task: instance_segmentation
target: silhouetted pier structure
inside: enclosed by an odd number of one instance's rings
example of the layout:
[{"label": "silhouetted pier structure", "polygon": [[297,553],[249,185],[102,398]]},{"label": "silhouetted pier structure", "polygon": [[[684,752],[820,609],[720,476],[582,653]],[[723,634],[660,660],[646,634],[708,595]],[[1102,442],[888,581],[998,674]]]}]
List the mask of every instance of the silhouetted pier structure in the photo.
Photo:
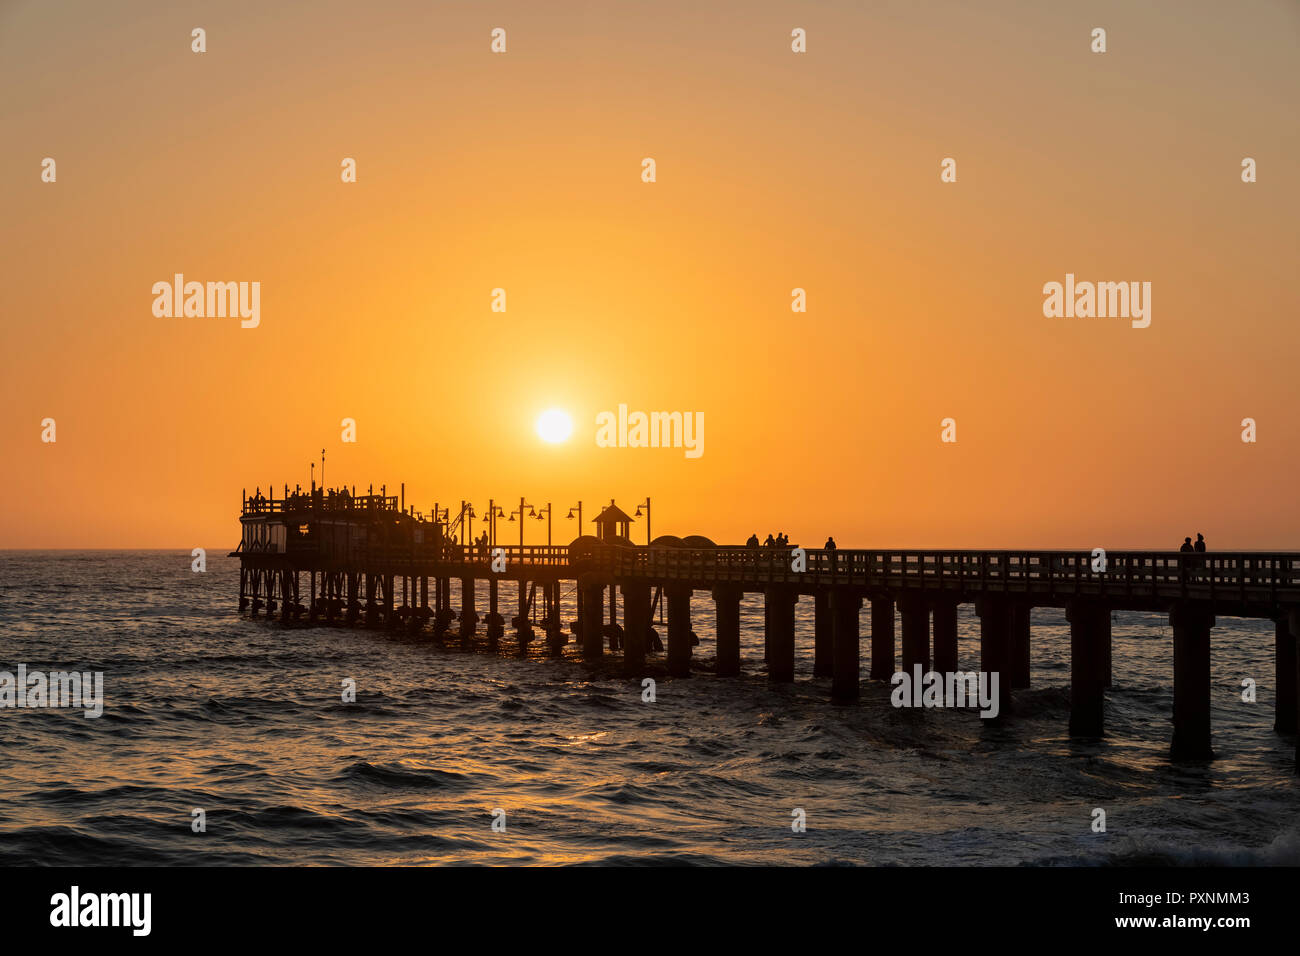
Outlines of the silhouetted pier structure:
[{"label": "silhouetted pier structure", "polygon": [[[979,670],[999,674],[1000,714],[1010,714],[1011,691],[1030,686],[1031,608],[1063,608],[1070,626],[1071,670],[1069,734],[1097,738],[1104,733],[1104,690],[1111,683],[1111,611],[1122,610],[1168,613],[1173,639],[1174,700],[1172,756],[1176,761],[1211,758],[1211,634],[1217,615],[1269,619],[1275,622],[1276,731],[1297,733],[1300,623],[1300,553],[1105,552],[1104,571],[1089,551],[843,550],[718,546],[702,537],[660,537],[643,547],[628,540],[630,518],[612,503],[594,519],[599,535],[579,537],[566,547],[464,544],[463,515],[448,526],[438,505],[428,517],[396,496],[317,490],[274,497],[244,496],[242,519],[240,609],[295,620],[400,628],[444,641],[456,622],[456,635],[468,647],[478,634],[475,581],[488,581],[486,636],[492,648],[506,635],[507,620],[500,612],[499,581],[514,581],[517,612],[508,623],[524,649],[541,629],[553,655],[569,642],[560,614],[561,582],[575,582],[577,619],[570,624],[586,661],[599,661],[608,648],[621,651],[623,674],[640,678],[658,636],[652,621],[661,601],[667,624],[666,666],[670,676],[689,676],[694,642],[691,620],[696,591],[709,592],[716,617],[716,675],[740,674],[740,602],[747,592],[764,596],[766,669],[773,682],[795,680],[795,604],[801,594],[814,598],[814,676],[831,678],[831,698],[848,704],[858,699],[862,674],[860,610],[870,605],[868,677],[887,682],[897,670],[959,672],[957,606],[972,603],[980,621]],[[902,634],[894,634],[896,607]]]}]

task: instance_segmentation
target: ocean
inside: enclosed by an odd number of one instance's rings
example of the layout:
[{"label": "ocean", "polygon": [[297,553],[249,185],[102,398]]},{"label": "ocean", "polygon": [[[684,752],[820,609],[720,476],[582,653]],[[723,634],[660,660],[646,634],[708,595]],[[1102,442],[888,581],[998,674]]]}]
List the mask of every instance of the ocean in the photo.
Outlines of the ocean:
[{"label": "ocean", "polygon": [[[894,709],[887,683],[863,681],[860,705],[832,706],[828,679],[812,678],[812,600],[797,604],[797,682],[771,686],[762,673],[762,597],[749,595],[742,606],[742,678],[715,679],[711,599],[698,591],[692,607],[699,672],[687,679],[667,678],[661,655],[651,656],[656,700],[645,703],[640,682],[620,678],[616,662],[594,671],[576,659],[572,641],[563,660],[549,659],[540,636],[524,658],[509,634],[495,653],[430,640],[358,628],[283,626],[238,615],[238,562],[213,548],[204,574],[191,571],[189,552],[0,552],[0,669],[103,671],[104,715],[88,720],[79,709],[0,709],[0,865],[42,865],[777,864],[927,865],[1300,864],[1295,740],[1274,733],[1272,622],[1221,618],[1213,633],[1212,712],[1216,760],[1201,766],[1171,765],[1172,652],[1168,621],[1159,615],[1118,612],[1114,626],[1114,684],[1106,696],[1106,739],[1085,743],[1068,739],[1069,640],[1062,611],[1033,612],[1032,690],[1015,692],[1015,714],[995,727],[972,711]],[[959,611],[962,668],[978,669],[978,623],[970,606]],[[864,675],[869,654],[869,606],[862,615]],[[356,681],[356,703],[342,702],[343,682]],[[1241,700],[1247,677],[1258,686],[1256,702]],[[564,593],[566,625],[574,617],[570,584]],[[501,603],[509,608],[514,584],[505,583]],[[801,810],[806,830],[791,827]]]}]

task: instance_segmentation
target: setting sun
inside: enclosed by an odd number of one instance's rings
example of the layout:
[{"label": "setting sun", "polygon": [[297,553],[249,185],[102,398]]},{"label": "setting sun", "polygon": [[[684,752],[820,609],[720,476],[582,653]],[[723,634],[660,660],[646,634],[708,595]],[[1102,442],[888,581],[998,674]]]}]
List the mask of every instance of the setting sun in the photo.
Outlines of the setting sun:
[{"label": "setting sun", "polygon": [[542,440],[549,443],[560,443],[568,439],[573,431],[573,422],[570,416],[562,410],[556,409],[549,409],[540,415],[536,424],[536,432]]}]

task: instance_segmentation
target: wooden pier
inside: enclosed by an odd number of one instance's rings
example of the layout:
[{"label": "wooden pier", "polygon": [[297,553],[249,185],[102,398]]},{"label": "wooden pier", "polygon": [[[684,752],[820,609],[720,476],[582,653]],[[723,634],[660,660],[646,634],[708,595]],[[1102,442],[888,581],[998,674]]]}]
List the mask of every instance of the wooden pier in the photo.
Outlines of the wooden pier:
[{"label": "wooden pier", "polygon": [[[1168,614],[1173,637],[1174,706],[1171,757],[1181,762],[1211,758],[1210,693],[1211,635],[1217,616],[1265,618],[1275,621],[1276,731],[1297,733],[1300,666],[1300,553],[1106,552],[1102,570],[1091,553],[1067,551],[837,550],[718,546],[701,537],[661,537],[642,547],[628,540],[628,517],[612,503],[594,519],[599,531],[564,546],[479,546],[436,505],[431,516],[407,507],[399,496],[336,490],[293,493],[280,498],[244,495],[241,522],[240,610],[292,621],[355,624],[426,633],[440,642],[452,634],[468,647],[483,622],[489,647],[506,638],[508,628],[524,649],[541,634],[553,654],[560,655],[570,638],[559,615],[562,582],[576,587],[577,618],[568,625],[588,662],[619,651],[625,676],[640,677],[659,637],[652,624],[656,608],[667,617],[666,667],[671,676],[689,676],[694,640],[690,624],[697,591],[710,594],[716,619],[716,676],[740,673],[740,603],[746,592],[764,595],[766,668],[772,682],[795,680],[794,606],[800,594],[814,597],[814,675],[831,678],[831,697],[842,704],[857,701],[862,677],[860,610],[870,603],[868,677],[888,681],[896,670],[958,671],[957,606],[972,603],[980,619],[979,670],[999,674],[1000,720],[1011,713],[1012,691],[1029,687],[1032,640],[1029,612],[1034,607],[1064,608],[1070,629],[1071,679],[1069,734],[1080,738],[1104,735],[1104,693],[1111,680],[1111,611],[1128,610]],[[508,622],[501,605],[498,582],[513,581],[517,605]],[[479,579],[489,583],[487,616],[480,619],[474,586]],[[902,625],[896,643],[895,608]]]}]

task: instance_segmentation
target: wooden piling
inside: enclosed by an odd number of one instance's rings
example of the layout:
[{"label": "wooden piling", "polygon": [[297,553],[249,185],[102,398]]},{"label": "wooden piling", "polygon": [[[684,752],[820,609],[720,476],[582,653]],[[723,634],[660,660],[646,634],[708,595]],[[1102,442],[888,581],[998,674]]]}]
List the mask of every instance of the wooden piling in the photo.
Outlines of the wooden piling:
[{"label": "wooden piling", "polygon": [[1070,625],[1071,669],[1070,710],[1068,732],[1071,737],[1097,738],[1104,735],[1105,646],[1110,630],[1110,611],[1106,605],[1096,601],[1080,600],[1071,603],[1067,609],[1067,619]]},{"label": "wooden piling", "polygon": [[957,604],[956,600],[940,598],[932,601],[934,670],[942,674],[952,673],[959,671]]},{"label": "wooden piling", "polygon": [[504,636],[504,620],[500,614],[499,605],[499,583],[497,577],[491,577],[489,581],[489,612],[486,631],[489,649],[498,650],[500,638]]},{"label": "wooden piling", "polygon": [[603,583],[595,578],[579,582],[582,592],[582,649],[583,658],[588,661],[597,661],[602,657],[604,644],[602,630],[603,624],[603,611],[604,589]]},{"label": "wooden piling", "polygon": [[742,588],[732,585],[717,585],[712,590],[712,596],[715,603],[717,644],[716,676],[732,677],[740,675],[740,605],[743,595]]},{"label": "wooden piling", "polygon": [[1002,719],[1009,716],[1011,707],[1011,690],[1009,677],[1011,625],[1010,601],[1006,598],[999,596],[982,598],[976,601],[976,610],[980,621],[981,669],[986,674],[998,674],[998,715],[996,719]]},{"label": "wooden piling", "polygon": [[929,619],[929,604],[923,595],[905,595],[897,599],[902,628],[902,667],[907,674],[913,675],[915,666],[920,665],[922,674],[930,672]]},{"label": "wooden piling", "polygon": [[477,622],[475,580],[464,576],[461,580],[461,605],[459,627],[459,635],[462,646],[467,649],[472,646],[473,639],[476,633]]},{"label": "wooden piling", "polygon": [[1198,761],[1212,758],[1210,707],[1210,678],[1211,668],[1210,635],[1215,622],[1214,615],[1207,609],[1191,602],[1180,602],[1171,609],[1170,622],[1173,631],[1174,683],[1174,727],[1170,757],[1175,761]]},{"label": "wooden piling", "polygon": [[[844,704],[856,702],[860,694],[859,678],[860,674],[859,615],[862,602],[862,595],[852,588],[838,587],[831,592],[831,603],[833,626],[834,669],[832,680],[832,702]],[[873,624],[875,605],[873,601]]]},{"label": "wooden piling", "polygon": [[1031,623],[1030,616],[1031,606],[1023,601],[1016,601],[1011,604],[1010,637],[1010,688],[1015,689],[1029,688],[1031,681]]},{"label": "wooden piling", "polygon": [[816,591],[814,595],[814,654],[813,677],[831,677],[834,671],[833,660],[833,620],[829,590],[823,588]]},{"label": "wooden piling", "polygon": [[1283,610],[1277,617],[1275,623],[1275,681],[1276,689],[1274,730],[1279,733],[1295,734],[1300,723],[1297,711],[1297,636],[1292,630],[1292,620],[1296,613]]},{"label": "wooden piling", "polygon": [[689,586],[675,584],[666,588],[668,639],[668,672],[672,677],[689,677],[692,646],[690,615],[690,607],[692,591]]},{"label": "wooden piling", "polygon": [[891,597],[883,595],[872,595],[871,600],[871,660],[870,679],[887,681],[891,679],[895,669],[895,622],[894,603]]},{"label": "wooden piling", "polygon": [[795,630],[794,611],[798,596],[797,592],[791,588],[782,586],[769,586],[765,591],[765,606],[771,611],[766,616],[770,632],[768,670],[769,679],[775,682],[793,682],[795,666]]},{"label": "wooden piling", "polygon": [[651,625],[651,597],[649,584],[628,582],[622,585],[625,628],[623,647],[623,673],[625,677],[638,678],[644,675],[647,638],[647,633]]},{"label": "wooden piling", "polygon": [[[1292,650],[1293,658],[1296,662],[1295,683],[1293,687],[1300,686],[1300,604],[1287,609],[1287,616],[1290,626],[1290,631],[1292,638]],[[1295,772],[1300,775],[1300,739],[1298,739],[1294,760]],[[1300,714],[1297,714],[1297,726],[1300,730]],[[1296,706],[1300,706],[1299,699]]]}]

